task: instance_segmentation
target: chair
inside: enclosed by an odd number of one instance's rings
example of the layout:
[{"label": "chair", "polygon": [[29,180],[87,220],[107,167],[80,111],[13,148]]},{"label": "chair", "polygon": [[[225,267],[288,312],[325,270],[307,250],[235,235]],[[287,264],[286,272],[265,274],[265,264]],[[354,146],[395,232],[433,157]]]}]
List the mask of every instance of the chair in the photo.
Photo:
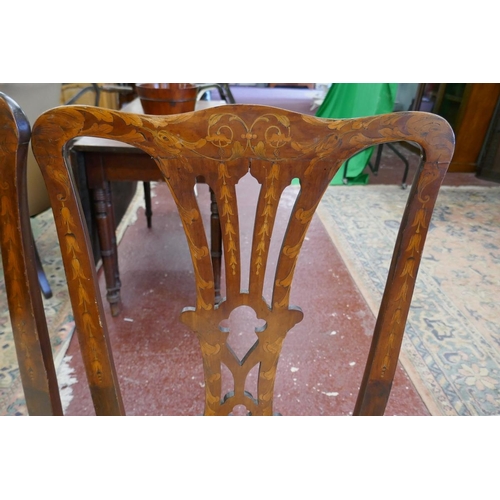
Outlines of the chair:
[{"label": "chair", "polygon": [[120,95],[125,95],[125,96],[134,94],[134,88],[131,86],[123,84],[102,84],[92,83],[82,88],[73,96],[64,103],[67,105],[75,104],[83,96],[89,92],[94,93],[94,106],[100,106],[101,93],[116,93]]},{"label": "chair", "polygon": [[[224,107],[166,116],[129,115],[121,112],[83,106],[57,108],[41,115],[34,125],[32,145],[47,184],[55,216],[81,348],[89,384],[97,414],[122,414],[124,410],[117,382],[97,280],[80,207],[63,155],[65,145],[75,137],[90,136],[123,141],[150,154],[164,175],[178,209],[186,235],[195,274],[196,306],[183,309],[180,319],[194,331],[200,343],[205,379],[205,415],[227,415],[242,404],[251,415],[273,415],[273,388],[281,348],[287,332],[304,317],[300,309],[288,304],[295,267],[306,231],[323,194],[335,174],[344,162],[362,149],[382,143],[406,140],[420,144],[426,158],[412,186],[396,243],[392,262],[354,414],[359,415],[383,415],[388,400],[425,238],[436,198],[453,153],[454,135],[448,123],[438,116],[416,112],[395,113],[366,118],[338,120],[322,119],[270,107],[251,105],[229,105]],[[226,297],[216,305],[213,272],[207,239],[193,187],[197,176],[203,176],[215,193],[219,208],[224,250]],[[248,172],[261,184],[251,248],[249,290],[241,290],[240,238],[235,186]],[[276,267],[271,304],[264,302],[262,294],[271,235],[281,193],[296,177],[300,180],[301,189],[291,215]],[[239,306],[250,306],[264,325],[255,330],[258,339],[244,356],[238,358],[227,341],[227,330],[219,325]],[[226,394],[221,393],[222,365],[232,373],[235,388]],[[258,379],[256,394],[245,391],[245,377],[257,365]]]},{"label": "chair", "polygon": [[[402,189],[407,189],[407,179],[409,171],[409,161],[396,147],[397,144],[386,143],[388,144],[380,144],[377,149],[375,163],[372,165],[371,161],[368,162],[368,166],[373,174],[377,176],[379,171],[383,149],[385,145],[403,162],[404,166],[403,176],[401,183]],[[425,86],[425,84],[417,84],[416,93],[407,110],[411,111],[420,110]],[[347,178],[346,174],[347,170],[347,164],[344,171],[344,180],[347,184]],[[406,147],[413,149],[408,143]]]},{"label": "chair", "polygon": [[[60,104],[61,90],[61,85],[56,83],[0,83],[0,91],[16,102],[21,108],[28,121],[32,123],[43,112]],[[43,212],[49,208],[50,204],[48,197],[40,171],[32,154],[31,149],[28,149],[27,166],[27,181],[28,203],[30,211],[30,216],[33,217]],[[52,296],[52,291],[44,271],[38,251],[35,245],[35,253],[38,277],[43,296],[48,299]]]},{"label": "chair", "polygon": [[14,339],[21,377],[28,411],[30,415],[62,415],[62,408],[44,311],[40,287],[38,282],[35,249],[31,230],[27,196],[27,156],[30,137],[30,126],[26,117],[17,104],[7,96],[0,92],[0,202],[2,221],[0,225],[0,243],[6,289]]},{"label": "chair", "polygon": [[228,83],[208,83],[206,84],[197,84],[198,88],[197,100],[203,99],[208,91],[213,88],[218,90],[221,100],[223,100],[229,104],[235,104],[236,102],[230,88]]}]

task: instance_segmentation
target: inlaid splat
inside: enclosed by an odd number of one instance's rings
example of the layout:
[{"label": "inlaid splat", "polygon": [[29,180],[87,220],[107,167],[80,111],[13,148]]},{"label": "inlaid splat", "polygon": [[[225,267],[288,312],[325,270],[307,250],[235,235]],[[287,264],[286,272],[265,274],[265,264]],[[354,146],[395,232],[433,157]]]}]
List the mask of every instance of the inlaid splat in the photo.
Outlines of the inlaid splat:
[{"label": "inlaid splat", "polygon": [[235,354],[241,362],[253,345],[258,339],[257,333],[264,331],[267,327],[267,323],[263,320],[258,318],[254,310],[248,306],[240,306],[232,311],[228,318],[222,320],[219,324],[219,328],[222,332],[227,334],[227,342]]}]

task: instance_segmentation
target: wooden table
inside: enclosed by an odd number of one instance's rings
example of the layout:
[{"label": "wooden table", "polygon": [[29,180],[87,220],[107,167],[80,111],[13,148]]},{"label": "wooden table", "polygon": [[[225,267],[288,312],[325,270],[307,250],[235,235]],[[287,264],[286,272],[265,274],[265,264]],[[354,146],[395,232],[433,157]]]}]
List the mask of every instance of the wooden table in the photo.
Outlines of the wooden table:
[{"label": "wooden table", "polygon": [[[86,137],[77,140],[71,147],[70,157],[73,163],[73,168],[85,168],[87,187],[90,195],[92,217],[96,221],[100,252],[106,282],[107,296],[113,317],[119,315],[122,308],[120,294],[121,285],[119,273],[113,202],[111,192],[111,181],[144,181],[148,227],[151,227],[151,202],[149,190],[149,182],[164,180],[160,170],[150,156],[141,150],[117,141]],[[214,282],[216,299],[220,299],[220,277],[222,246],[218,209],[214,194],[211,189],[211,251],[214,273]],[[123,111],[142,114],[143,110],[139,98],[124,106]],[[225,101],[197,101],[196,110],[226,104]],[[204,182],[203,178],[198,178],[197,182]]]}]

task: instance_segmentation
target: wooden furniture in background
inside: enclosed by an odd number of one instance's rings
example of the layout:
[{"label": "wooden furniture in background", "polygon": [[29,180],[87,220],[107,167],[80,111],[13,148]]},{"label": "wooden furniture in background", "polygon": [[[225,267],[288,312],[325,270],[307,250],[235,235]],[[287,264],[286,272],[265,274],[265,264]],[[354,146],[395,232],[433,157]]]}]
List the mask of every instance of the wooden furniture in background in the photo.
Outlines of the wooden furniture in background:
[{"label": "wooden furniture in background", "polygon": [[38,279],[34,244],[31,229],[27,195],[27,156],[30,137],[30,124],[18,104],[0,91],[0,210],[2,219],[0,226],[0,245],[3,263],[3,270],[13,333],[20,373],[29,415],[62,415],[62,410],[50,341]]},{"label": "wooden furniture in background", "polygon": [[486,138],[480,162],[478,173],[479,178],[496,182],[500,182],[500,100],[499,98],[488,134]]},{"label": "wooden furniture in background", "polygon": [[[65,145],[76,137],[88,136],[121,141],[142,150],[154,159],[171,191],[186,233],[195,275],[196,306],[183,309],[181,320],[197,334],[202,354],[205,379],[205,415],[228,415],[241,405],[252,415],[272,415],[274,382],[281,348],[287,333],[304,316],[299,308],[288,305],[295,267],[308,227],[323,194],[343,162],[362,149],[385,142],[412,141],[423,147],[425,158],[413,183],[396,242],[392,261],[354,414],[359,415],[379,415],[384,413],[396,368],[405,325],[426,235],[436,198],[453,153],[455,136],[447,122],[436,115],[408,112],[345,120],[327,120],[269,107],[250,105],[229,105],[224,107],[161,117],[130,114],[84,106],[65,107],[44,113],[33,126],[33,150],[45,177],[55,216],[83,360],[97,414],[123,414],[124,410],[112,357],[100,293],[82,214],[63,154]],[[215,300],[214,277],[208,241],[194,190],[196,180],[201,175],[214,191],[219,208],[224,248],[226,297],[218,305]],[[256,206],[248,290],[241,290],[242,263],[236,185],[245,175],[251,175],[262,185]],[[255,329],[257,340],[243,357],[238,357],[228,342],[228,330],[221,325],[239,306],[250,306],[264,325]],[[281,195],[294,178],[300,179],[301,190],[293,207],[275,271],[266,268],[273,226]],[[264,277],[268,271],[274,276],[271,304],[263,300]],[[247,374],[258,366],[258,382],[255,394],[248,393],[245,386]],[[222,394],[222,371],[224,365],[232,373],[234,388]],[[162,309],[155,314],[170,314]]]},{"label": "wooden furniture in background", "polygon": [[455,132],[456,138],[456,148],[449,172],[474,172],[478,170],[481,154],[487,135],[493,115],[500,97],[500,83],[442,83],[440,84],[421,84],[418,94],[416,99],[423,99],[423,104],[428,103],[430,107],[425,109],[421,106],[419,109],[431,111],[445,118],[450,124]]},{"label": "wooden furniture in background", "polygon": [[[85,186],[80,186],[80,190],[88,190],[90,217],[86,224],[90,227],[95,220],[99,245],[99,254],[102,261],[107,291],[107,297],[113,317],[119,315],[122,307],[120,294],[121,286],[115,230],[116,226],[114,204],[111,188],[112,182],[143,181],[145,190],[149,189],[150,182],[163,181],[164,177],[153,159],[142,150],[131,146],[123,142],[87,137],[75,141],[71,148],[71,160],[73,171],[84,170]],[[219,216],[212,191],[211,218],[211,253],[214,269],[216,296],[220,298],[221,254],[222,256]],[[135,114],[144,114],[140,99],[136,99],[124,107],[122,111]],[[197,109],[224,105],[224,101],[200,101],[195,104]],[[152,213],[150,195],[146,192],[145,198],[147,223],[150,228]],[[204,179],[201,175],[196,181],[204,184]]]},{"label": "wooden furniture in background", "polygon": [[67,105],[72,104],[86,104],[104,107],[111,109],[120,109],[122,100],[126,100],[131,96],[135,97],[135,90],[133,84],[96,83],[63,83],[61,89],[61,104]]}]

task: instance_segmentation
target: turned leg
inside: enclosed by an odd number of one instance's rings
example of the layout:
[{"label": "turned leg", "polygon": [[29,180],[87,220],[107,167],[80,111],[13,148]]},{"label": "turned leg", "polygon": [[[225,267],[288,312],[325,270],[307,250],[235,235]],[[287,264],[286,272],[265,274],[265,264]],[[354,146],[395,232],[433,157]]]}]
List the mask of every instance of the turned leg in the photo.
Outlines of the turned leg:
[{"label": "turned leg", "polygon": [[215,299],[216,303],[220,301],[221,297],[221,268],[222,246],[222,239],[219,215],[215,194],[212,189],[210,189],[211,203],[211,254],[213,269],[214,279]]},{"label": "turned leg", "polygon": [[147,227],[150,228],[152,227],[152,212],[151,195],[151,191],[150,182],[143,182],[144,191],[145,207],[145,213],[147,220]]},{"label": "turned leg", "polygon": [[112,316],[117,316],[121,311],[120,284],[118,276],[118,268],[115,231],[113,220],[109,182],[105,182],[103,186],[92,190],[92,194],[95,214],[103,268],[105,276],[107,295],[107,299],[110,305]]},{"label": "turned leg", "polygon": [[116,223],[112,200],[111,184],[112,183],[108,182],[105,189],[106,199],[107,212],[108,216],[109,232],[111,235],[111,242],[112,246],[113,256],[112,262],[114,267],[114,273],[117,286],[121,289],[121,284],[119,272],[118,257],[117,243],[116,236]]}]

